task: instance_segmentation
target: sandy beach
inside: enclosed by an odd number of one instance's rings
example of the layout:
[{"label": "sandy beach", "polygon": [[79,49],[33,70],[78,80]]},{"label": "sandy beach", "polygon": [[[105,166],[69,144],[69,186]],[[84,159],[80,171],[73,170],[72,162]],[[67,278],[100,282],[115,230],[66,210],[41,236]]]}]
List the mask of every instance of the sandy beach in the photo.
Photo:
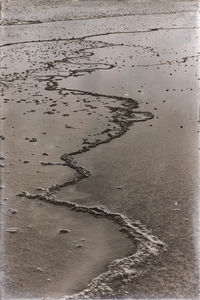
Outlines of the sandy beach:
[{"label": "sandy beach", "polygon": [[1,248],[0,286],[2,300],[43,299],[48,300],[87,299],[199,299],[199,90],[200,76],[199,72],[200,42],[199,6],[198,1],[88,0],[77,1],[51,0],[1,0],[0,39],[0,91],[1,95],[0,110],[0,168]]}]

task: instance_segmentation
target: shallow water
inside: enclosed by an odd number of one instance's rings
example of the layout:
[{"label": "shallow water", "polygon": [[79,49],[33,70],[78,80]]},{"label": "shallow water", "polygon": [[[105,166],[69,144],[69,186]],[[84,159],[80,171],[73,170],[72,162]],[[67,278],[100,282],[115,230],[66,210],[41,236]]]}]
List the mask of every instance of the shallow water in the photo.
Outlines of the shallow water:
[{"label": "shallow water", "polygon": [[[48,188],[56,184],[62,184],[75,176],[77,172],[59,158],[65,153],[75,153],[87,147],[86,152],[76,155],[77,163],[91,172],[91,176],[76,184],[61,189],[55,194],[59,200],[75,202],[84,205],[103,205],[112,211],[122,213],[133,220],[138,220],[168,245],[168,252],[160,257],[155,263],[153,258],[150,266],[142,265],[137,269],[138,279],[114,286],[114,294],[120,297],[196,297],[198,290],[198,265],[196,252],[198,180],[198,90],[199,84],[198,7],[196,2],[153,2],[151,8],[146,1],[128,2],[122,7],[119,1],[102,2],[101,8],[97,1],[71,1],[66,4],[62,0],[47,7],[45,1],[37,1],[34,7],[21,1],[14,5],[9,1],[3,2],[1,50],[1,90],[2,94],[1,113],[1,135],[5,137],[1,144],[2,165],[2,210],[3,221],[2,238],[4,246],[4,267],[3,297],[60,297],[65,294],[71,295],[84,289],[92,279],[102,273],[112,260],[135,253],[136,245],[109,220],[96,218],[88,214],[73,211],[37,200],[15,197],[20,192],[37,193],[36,188]],[[69,234],[59,234],[58,229],[66,226],[71,230]],[[15,227],[19,230],[14,234],[9,234],[6,229]],[[43,162],[56,164],[44,166]],[[13,215],[10,208],[18,210]],[[84,247],[75,248],[80,242]],[[118,134],[124,125],[125,130]],[[12,4],[12,10],[6,9]],[[23,14],[20,7],[25,7]],[[77,20],[66,21],[72,18]]]}]

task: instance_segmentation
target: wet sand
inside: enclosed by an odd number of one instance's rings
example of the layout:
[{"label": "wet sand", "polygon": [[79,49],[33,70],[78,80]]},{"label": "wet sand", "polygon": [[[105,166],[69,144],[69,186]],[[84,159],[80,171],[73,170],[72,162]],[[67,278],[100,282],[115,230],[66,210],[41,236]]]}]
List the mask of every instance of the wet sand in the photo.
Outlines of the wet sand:
[{"label": "wet sand", "polygon": [[179,1],[175,2],[155,1],[151,3],[143,1],[128,1],[124,4],[118,1],[78,1],[36,1],[34,7],[25,1],[9,1],[2,3],[1,34],[1,155],[1,284],[2,299],[49,298],[154,298],[197,299],[199,294],[198,242],[199,146],[198,112],[199,64],[199,10],[197,1]]}]

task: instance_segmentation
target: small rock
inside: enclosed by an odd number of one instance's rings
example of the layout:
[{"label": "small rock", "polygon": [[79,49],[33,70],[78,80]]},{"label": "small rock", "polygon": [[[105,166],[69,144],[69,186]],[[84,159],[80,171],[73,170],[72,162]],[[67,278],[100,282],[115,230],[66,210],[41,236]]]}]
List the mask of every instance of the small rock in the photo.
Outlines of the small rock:
[{"label": "small rock", "polygon": [[15,209],[10,208],[9,210],[12,214],[16,214],[17,212],[17,210]]},{"label": "small rock", "polygon": [[28,164],[26,163],[30,163],[30,161],[26,160],[22,163]]},{"label": "small rock", "polygon": [[60,228],[58,232],[61,234],[69,233],[71,231],[68,229],[61,228],[61,230]]},{"label": "small rock", "polygon": [[123,189],[125,187],[123,186],[118,186],[117,189]]},{"label": "small rock", "polygon": [[79,244],[75,246],[75,248],[79,248],[83,247],[83,244]]},{"label": "small rock", "polygon": [[42,268],[37,267],[36,270],[42,272],[43,272]]},{"label": "small rock", "polygon": [[30,139],[29,142],[37,142],[37,138],[34,137]]},{"label": "small rock", "polygon": [[9,228],[5,231],[12,234],[16,233],[19,229],[17,228]]},{"label": "small rock", "polygon": [[40,187],[39,187],[35,189],[37,190],[35,191],[45,191],[46,192],[50,190]]},{"label": "small rock", "polygon": [[180,211],[180,209],[179,208],[175,208],[174,211]]}]

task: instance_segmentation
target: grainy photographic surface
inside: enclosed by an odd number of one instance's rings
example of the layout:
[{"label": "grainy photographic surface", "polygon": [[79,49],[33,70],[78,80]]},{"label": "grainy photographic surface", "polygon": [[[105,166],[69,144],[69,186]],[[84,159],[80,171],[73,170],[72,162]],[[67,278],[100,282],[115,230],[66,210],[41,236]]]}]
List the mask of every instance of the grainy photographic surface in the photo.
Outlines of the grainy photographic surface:
[{"label": "grainy photographic surface", "polygon": [[0,120],[1,222],[1,262],[0,271],[2,300],[51,299],[199,299],[199,125],[199,71],[200,44],[199,1],[118,0],[1,0],[0,31],[0,82],[1,108]]}]

